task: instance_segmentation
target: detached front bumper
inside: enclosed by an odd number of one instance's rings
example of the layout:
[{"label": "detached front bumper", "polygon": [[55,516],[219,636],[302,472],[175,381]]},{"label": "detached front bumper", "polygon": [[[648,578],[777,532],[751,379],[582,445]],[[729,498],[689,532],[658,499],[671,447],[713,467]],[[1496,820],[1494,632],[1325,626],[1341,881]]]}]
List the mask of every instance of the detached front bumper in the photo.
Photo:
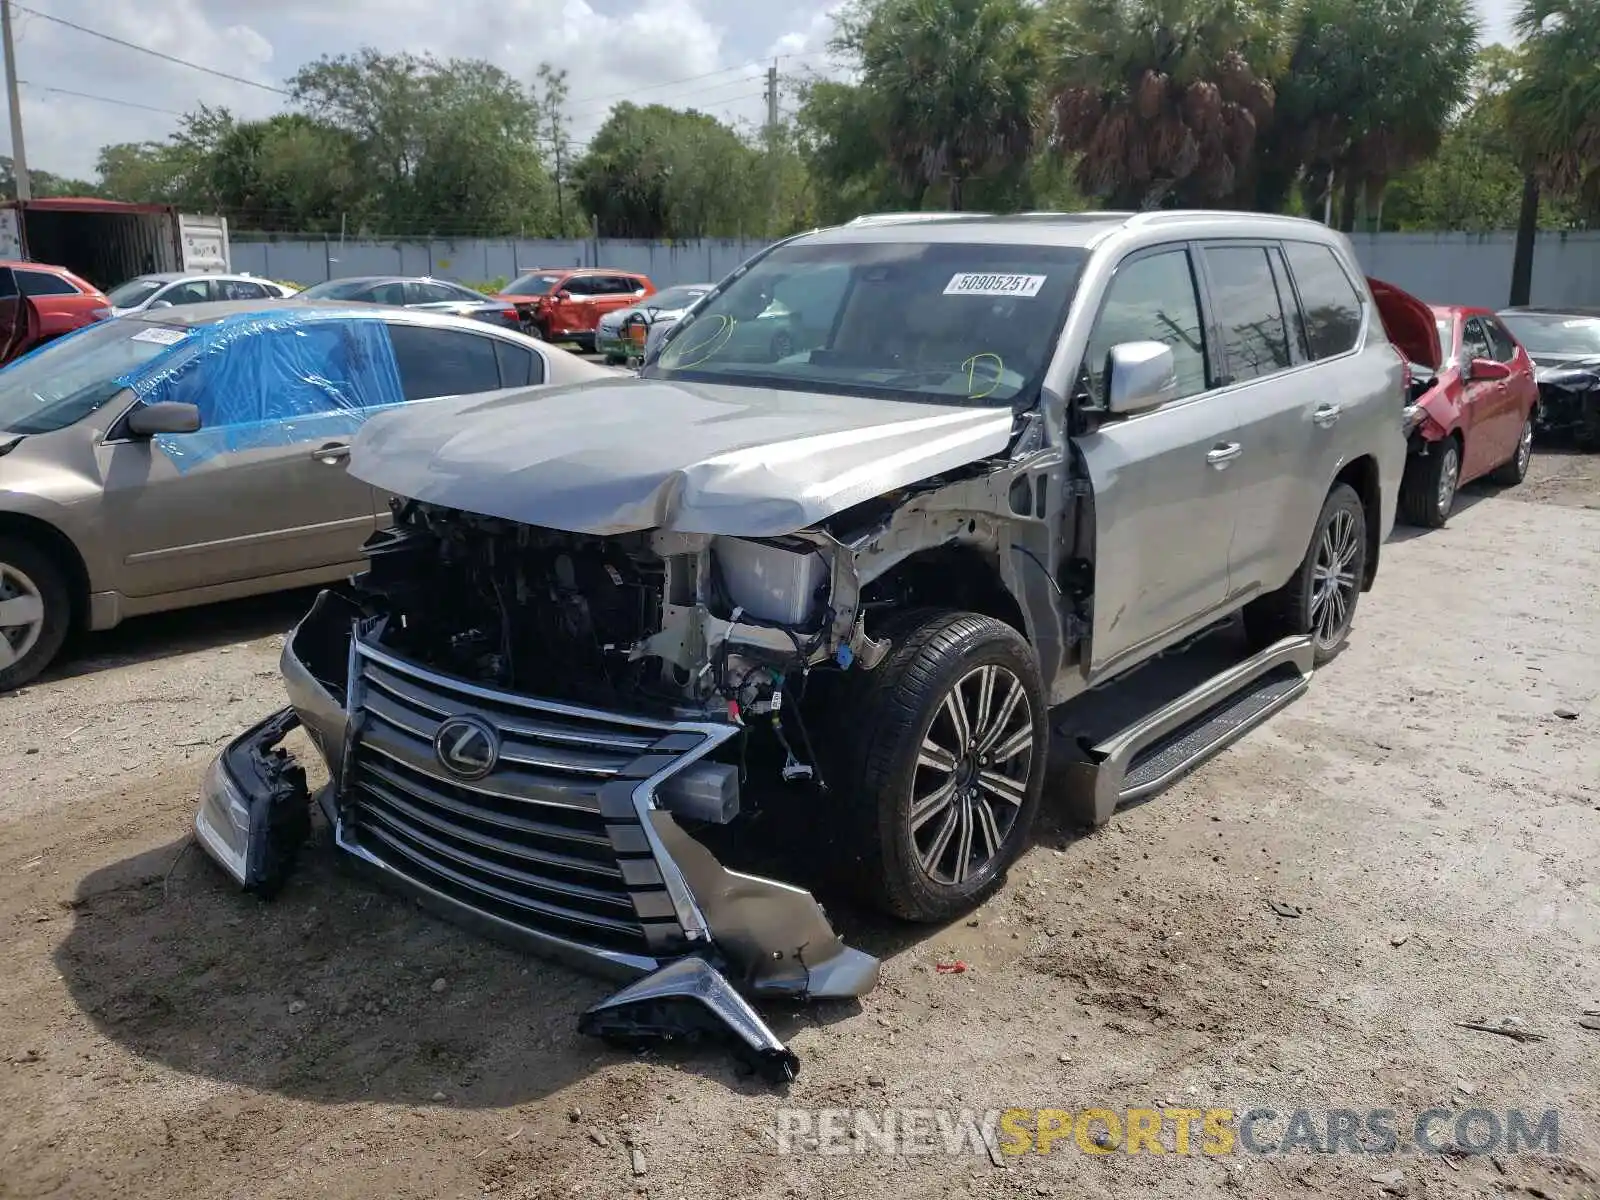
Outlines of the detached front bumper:
[{"label": "detached front bumper", "polygon": [[800,888],[727,870],[679,825],[669,807],[725,802],[731,771],[710,758],[737,731],[726,724],[651,719],[519,696],[449,677],[395,657],[376,643],[379,627],[334,593],[325,592],[286,642],[281,668],[293,706],[241,735],[221,753],[206,777],[195,829],[201,845],[245,889],[272,890],[291,866],[310,802],[303,771],[279,744],[300,723],[328,765],[331,781],[317,796],[340,851],[387,883],[446,916],[501,939],[639,984],[585,1014],[586,1029],[628,1041],[676,1028],[683,1037],[703,1032],[708,1011],[763,1070],[793,1061],[737,995],[753,998],[838,999],[862,996],[877,982],[878,960],[843,944],[812,895]]}]

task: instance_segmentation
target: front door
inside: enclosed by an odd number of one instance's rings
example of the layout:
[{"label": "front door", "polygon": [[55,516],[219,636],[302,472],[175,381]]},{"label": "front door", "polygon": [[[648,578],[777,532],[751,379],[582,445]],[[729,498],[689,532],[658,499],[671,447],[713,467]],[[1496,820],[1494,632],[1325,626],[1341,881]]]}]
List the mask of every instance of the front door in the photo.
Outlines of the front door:
[{"label": "front door", "polygon": [[1465,321],[1463,333],[1462,377],[1463,381],[1463,419],[1465,446],[1460,472],[1461,480],[1477,478],[1509,456],[1509,449],[1502,446],[1501,415],[1510,405],[1510,388],[1506,380],[1474,380],[1471,373],[1473,360],[1495,361],[1495,354],[1482,318],[1472,317]]},{"label": "front door", "polygon": [[346,473],[350,445],[368,402],[399,397],[373,388],[372,337],[351,334],[358,323],[383,338],[381,324],[329,321],[243,335],[226,348],[206,353],[147,397],[196,404],[203,424],[199,432],[145,439],[114,435],[97,450],[105,488],[106,536],[121,558],[117,591],[142,597],[357,564],[361,544],[374,530],[372,488]]},{"label": "front door", "polygon": [[1156,410],[1106,420],[1098,430],[1077,440],[1093,485],[1096,535],[1091,671],[1106,674],[1184,635],[1224,602],[1228,591],[1228,556],[1234,528],[1238,415],[1233,397],[1211,390],[1207,340],[1189,251],[1181,246],[1141,252],[1121,262],[1112,278],[1090,339],[1085,364],[1094,401],[1104,402],[1106,355],[1115,344],[1160,340],[1174,349],[1179,396]]}]

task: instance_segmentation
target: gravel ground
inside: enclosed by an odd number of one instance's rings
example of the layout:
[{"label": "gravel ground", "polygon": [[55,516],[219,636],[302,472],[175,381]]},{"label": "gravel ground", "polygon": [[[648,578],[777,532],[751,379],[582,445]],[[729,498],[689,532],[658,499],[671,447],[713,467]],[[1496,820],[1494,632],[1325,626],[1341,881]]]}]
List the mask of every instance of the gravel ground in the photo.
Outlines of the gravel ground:
[{"label": "gravel ground", "polygon": [[[969,922],[912,932],[842,910],[847,937],[886,956],[883,985],[861,1004],[769,1014],[805,1064],[785,1099],[708,1052],[627,1057],[575,1035],[575,1012],[605,993],[602,983],[480,941],[346,875],[320,850],[272,905],[235,895],[186,837],[201,771],[221,741],[282,702],[274,668],[282,631],[306,606],[301,594],[146,620],[89,640],[64,670],[0,703],[0,1111],[0,1196],[777,1197],[1324,1195],[1600,1195],[1600,1033],[1578,1023],[1600,1000],[1600,524],[1600,457],[1539,453],[1527,484],[1511,492],[1469,488],[1447,530],[1397,535],[1348,649],[1295,705],[1184,781],[1086,837],[1049,820],[1003,892]],[[1144,1107],[1236,1109],[1395,1109],[1402,1129],[1423,1109],[1559,1112],[1559,1148],[1523,1156],[1085,1154],[1068,1137],[1053,1154],[1004,1157],[776,1152],[778,1108]],[[1472,1020],[1545,1037],[1527,1042],[1459,1026]]]}]

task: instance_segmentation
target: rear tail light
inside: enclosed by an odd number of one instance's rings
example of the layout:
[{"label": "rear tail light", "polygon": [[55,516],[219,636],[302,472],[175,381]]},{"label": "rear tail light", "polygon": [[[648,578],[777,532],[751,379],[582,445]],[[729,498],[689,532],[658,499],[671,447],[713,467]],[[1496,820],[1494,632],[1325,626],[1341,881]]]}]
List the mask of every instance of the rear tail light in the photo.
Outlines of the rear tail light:
[{"label": "rear tail light", "polygon": [[510,322],[514,323],[520,320],[520,315],[518,309],[514,307],[509,307],[502,310],[501,314],[504,319]]}]

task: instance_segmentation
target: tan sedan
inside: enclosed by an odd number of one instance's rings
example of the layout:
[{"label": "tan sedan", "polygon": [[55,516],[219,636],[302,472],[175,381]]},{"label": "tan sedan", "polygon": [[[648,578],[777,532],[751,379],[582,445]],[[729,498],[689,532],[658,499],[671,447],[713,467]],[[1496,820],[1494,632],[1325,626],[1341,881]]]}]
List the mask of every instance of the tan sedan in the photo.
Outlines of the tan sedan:
[{"label": "tan sedan", "polygon": [[205,304],[144,313],[101,323],[43,347],[0,371],[0,692],[26,683],[51,663],[72,628],[107,629],[126,617],[335,580],[360,568],[359,546],[388,516],[387,497],[346,473],[350,439],[372,412],[444,396],[514,390],[607,377],[610,372],[549,345],[469,319],[365,305],[310,306],[292,302]]}]

